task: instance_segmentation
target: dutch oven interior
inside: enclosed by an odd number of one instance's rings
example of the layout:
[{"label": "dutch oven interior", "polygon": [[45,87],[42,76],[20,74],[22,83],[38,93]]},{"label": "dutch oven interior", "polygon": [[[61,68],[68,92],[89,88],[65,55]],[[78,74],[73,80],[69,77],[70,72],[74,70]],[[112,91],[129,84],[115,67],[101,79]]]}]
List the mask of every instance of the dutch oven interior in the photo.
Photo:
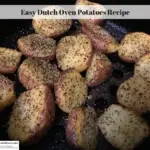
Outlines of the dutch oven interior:
[{"label": "dutch oven interior", "polygon": [[[116,92],[120,84],[125,80],[132,76],[133,72],[134,64],[128,64],[120,60],[117,54],[107,55],[113,64],[113,72],[111,77],[105,82],[95,87],[89,89],[89,95],[87,99],[86,106],[88,107],[90,106],[96,109],[98,115],[100,115],[107,107],[113,103],[117,103],[116,98]],[[27,147],[21,147],[21,150],[74,150],[69,145],[66,140],[65,133],[65,124],[67,117],[67,115],[57,108],[56,112],[56,116],[55,125],[49,131],[46,137],[44,137],[42,141],[37,144],[33,146]],[[0,46],[12,48],[17,48],[16,42],[20,37],[34,32],[31,24],[31,20],[0,20]],[[149,29],[150,21],[148,20],[110,20],[106,20],[104,27],[106,29],[114,36],[120,41],[126,33],[134,31],[142,31],[150,34],[150,27]],[[11,107],[10,107],[0,114],[0,140],[9,140],[7,134],[7,129],[9,116],[11,111]],[[115,150],[104,138],[100,132],[99,136],[99,140],[97,150]],[[12,75],[7,76],[12,80],[16,81],[15,86],[17,96],[25,90],[19,81],[16,72]],[[137,150],[150,150],[150,138],[147,138],[142,144],[138,146]],[[65,2],[56,0],[52,2],[40,3],[38,4],[73,4],[75,1],[66,0]],[[76,30],[80,28],[80,24],[76,21],[74,21],[73,25],[70,31],[69,31],[64,35],[73,34]],[[103,4],[128,4],[128,1],[120,3],[116,0],[112,1],[103,0],[99,1],[94,1]],[[150,115],[146,115],[145,117],[150,123]],[[31,4],[31,0],[30,3],[27,2],[23,4]],[[57,38],[58,42],[61,37]],[[142,25],[139,24],[142,21]],[[24,60],[24,58],[21,59]],[[83,75],[84,77],[84,72]]]}]

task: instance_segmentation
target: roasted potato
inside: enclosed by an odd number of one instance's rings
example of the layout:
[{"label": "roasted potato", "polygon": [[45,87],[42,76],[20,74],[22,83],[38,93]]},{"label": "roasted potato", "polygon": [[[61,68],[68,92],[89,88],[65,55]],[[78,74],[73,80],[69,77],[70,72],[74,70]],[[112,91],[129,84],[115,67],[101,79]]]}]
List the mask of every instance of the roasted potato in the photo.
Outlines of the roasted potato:
[{"label": "roasted potato", "polygon": [[56,50],[56,41],[51,38],[43,36],[44,35],[36,34],[29,34],[31,35],[24,36],[19,39],[18,38],[17,44],[19,49],[25,56],[33,58],[48,60],[53,60],[55,58]]},{"label": "roasted potato", "polygon": [[17,50],[10,49],[8,48],[0,47],[0,73],[6,74],[13,73],[16,71],[19,65],[21,59],[22,53],[17,51]]},{"label": "roasted potato", "polygon": [[141,32],[134,32],[127,34],[123,39],[121,42],[120,47],[118,51],[118,56],[119,54],[120,58],[126,62],[133,63],[137,61],[140,57],[148,52],[150,52],[150,36],[148,34]]},{"label": "roasted potato", "polygon": [[86,74],[86,80],[88,84],[88,86],[95,86],[103,82],[109,78],[112,72],[112,64],[110,60],[108,59],[106,55],[95,52],[93,56],[91,64],[89,68],[87,69]]},{"label": "roasted potato", "polygon": [[[70,19],[57,19],[45,18],[45,20],[43,15],[43,18],[39,18],[36,14],[33,18],[32,24],[34,29],[36,33],[42,34],[49,37],[57,37],[61,35],[70,29],[70,28],[72,24],[72,20]],[[54,8],[55,9],[59,11],[61,7],[57,6],[53,6]],[[46,7],[41,10],[47,11],[45,10],[49,10],[49,9],[50,8]],[[52,10],[52,6],[50,9],[51,11]],[[46,15],[45,17],[47,17]]]},{"label": "roasted potato", "polygon": [[34,88],[39,85],[42,84],[46,84],[50,86],[51,87],[53,87],[55,80],[56,82],[58,78],[60,73],[56,66],[57,65],[52,65],[52,64],[46,61],[42,61],[29,58],[28,58],[23,61],[23,62],[20,66],[18,70],[18,74],[20,82],[21,82],[26,89],[30,89]]},{"label": "roasted potato", "polygon": [[117,96],[118,102],[122,105],[132,109],[140,113],[146,113],[150,111],[150,93],[148,92],[150,87],[150,83],[145,80],[144,78],[140,77],[133,77],[129,79],[122,83],[117,91]]},{"label": "roasted potato", "polygon": [[[82,24],[86,23],[87,22],[93,23],[94,24],[102,25],[104,21],[105,20],[99,19],[91,19],[87,20],[81,19],[78,21]],[[103,6],[97,3],[86,0],[77,0],[76,3],[76,5],[88,5],[86,6],[91,5],[96,5],[100,7],[101,7]]]},{"label": "roasted potato", "polygon": [[61,110],[67,113],[69,113],[73,108],[80,107],[86,100],[88,93],[88,88],[85,80],[80,74],[80,73],[73,69],[69,69],[61,74],[58,80],[55,85],[54,89],[55,89],[56,102]]},{"label": "roasted potato", "polygon": [[99,117],[98,124],[99,127],[104,136],[111,145],[120,150],[132,150],[139,144],[147,137],[149,136],[149,127],[147,123],[146,123],[144,119],[134,112],[123,107],[118,105],[113,104]]},{"label": "roasted potato", "polygon": [[93,54],[92,44],[90,39],[89,39],[87,35],[81,34],[77,34],[79,35],[66,36],[61,39],[58,44],[56,51],[56,56],[58,63],[59,67],[63,70],[67,70],[68,69],[73,68],[80,72],[81,72],[87,69],[89,66],[90,65]]},{"label": "roasted potato", "polygon": [[16,98],[14,87],[14,85],[13,81],[10,80],[6,77],[1,74],[0,75],[0,111],[4,110],[5,108],[14,103],[14,102]]},{"label": "roasted potato", "polygon": [[82,32],[86,34],[91,40],[95,49],[96,50],[102,53],[107,54],[117,52],[119,45],[119,44],[116,39],[111,36],[108,32],[101,27],[97,25],[93,24],[86,22],[88,23],[85,23],[82,27]]},{"label": "roasted potato", "polygon": [[136,62],[134,72],[134,76],[138,76],[142,77],[147,81],[149,82],[150,80],[150,53],[148,54],[147,54],[143,56]]},{"label": "roasted potato", "polygon": [[55,103],[50,89],[45,85],[41,85],[31,90],[25,92],[21,94],[15,102],[13,108],[10,118],[9,123],[8,131],[8,135],[11,140],[19,140],[21,145],[29,145],[34,144],[38,142],[42,139],[53,124],[55,115]]},{"label": "roasted potato", "polygon": [[74,108],[69,114],[69,115],[66,128],[66,133],[67,141],[72,145],[75,147],[82,149],[88,150],[92,150],[96,149],[97,145],[98,137],[98,133],[97,118],[96,114],[94,110],[95,109],[89,108]]}]

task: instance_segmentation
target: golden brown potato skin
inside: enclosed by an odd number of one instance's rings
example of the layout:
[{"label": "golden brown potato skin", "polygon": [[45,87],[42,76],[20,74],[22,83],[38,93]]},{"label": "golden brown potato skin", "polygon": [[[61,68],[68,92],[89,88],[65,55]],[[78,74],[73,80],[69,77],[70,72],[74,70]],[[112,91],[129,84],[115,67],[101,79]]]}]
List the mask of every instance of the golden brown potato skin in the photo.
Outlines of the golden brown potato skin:
[{"label": "golden brown potato skin", "polygon": [[86,79],[88,86],[95,86],[99,84],[100,84],[106,80],[111,76],[112,72],[112,64],[110,60],[108,59],[106,55],[95,52],[93,56],[93,57],[90,67],[87,69],[86,74]]},{"label": "golden brown potato skin", "polygon": [[14,90],[14,85],[13,81],[10,80],[6,77],[1,74],[0,75],[0,112],[4,110],[4,109],[12,104],[13,104],[16,99],[15,88]]},{"label": "golden brown potato skin", "polygon": [[17,44],[20,51],[27,57],[40,59],[47,60],[51,61],[52,60],[55,58],[56,50],[56,41],[51,38],[43,36],[44,35],[37,34],[33,33],[35,34],[30,34],[26,36],[24,36],[18,39]]},{"label": "golden brown potato skin", "polygon": [[97,119],[96,114],[94,110],[95,109],[90,108],[86,108],[82,107],[84,108],[76,108],[71,111],[69,115],[67,123],[66,132],[67,141],[72,145],[77,148],[79,148],[87,150],[92,150],[96,149],[97,145],[98,133]]},{"label": "golden brown potato skin", "polygon": [[109,54],[117,52],[119,48],[119,44],[115,38],[111,36],[108,32],[101,27],[97,25],[86,22],[83,26],[82,24],[82,32],[88,36],[91,40],[96,51],[106,54]]},{"label": "golden brown potato skin", "polygon": [[143,32],[131,32],[133,33],[129,33],[122,39],[118,52],[119,57],[124,61],[129,63],[133,63],[137,62],[139,58],[147,53],[149,53],[150,51],[150,36],[147,34]]},{"label": "golden brown potato skin", "polygon": [[41,85],[33,89],[25,92],[20,95],[16,101],[13,107],[13,109],[10,117],[8,131],[9,138],[12,140],[19,140],[22,146],[23,145],[30,145],[38,143],[47,133],[47,132],[51,127],[53,124],[55,116],[55,105],[54,98],[48,86],[44,85]]}]

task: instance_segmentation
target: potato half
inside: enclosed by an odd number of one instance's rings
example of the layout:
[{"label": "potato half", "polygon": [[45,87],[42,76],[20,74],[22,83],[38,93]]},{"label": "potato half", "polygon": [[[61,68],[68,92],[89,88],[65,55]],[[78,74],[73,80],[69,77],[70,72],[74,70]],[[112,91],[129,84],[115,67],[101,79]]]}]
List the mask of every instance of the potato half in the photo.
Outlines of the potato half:
[{"label": "potato half", "polygon": [[150,80],[150,53],[146,54],[144,56],[140,57],[140,59],[136,62],[134,72],[134,76],[138,76],[142,77],[147,81],[149,82]]},{"label": "potato half", "polygon": [[17,50],[10,49],[8,48],[0,47],[0,73],[6,74],[13,73],[16,71],[19,65],[21,59],[22,53],[17,51]]},{"label": "potato half", "polygon": [[79,107],[85,102],[88,94],[88,88],[85,80],[80,74],[80,73],[73,69],[69,69],[61,74],[56,84],[55,85],[55,91],[56,101],[60,109],[65,112],[68,113],[74,108]]},{"label": "potato half", "polygon": [[93,56],[91,64],[89,68],[87,69],[86,74],[86,80],[88,84],[88,86],[95,86],[102,83],[103,82],[109,78],[112,72],[112,64],[110,60],[108,59],[106,55],[102,54],[99,53],[99,54],[95,52]]},{"label": "potato half", "polygon": [[[104,8],[102,7],[103,6],[97,3],[86,0],[77,0],[76,3],[76,5],[85,5],[83,6],[93,5],[98,6],[96,7],[101,8],[101,6],[104,10]],[[89,22],[95,24],[102,25],[104,21],[103,19],[89,19],[87,20],[81,19],[78,21],[82,24],[87,23],[85,22]]]},{"label": "potato half", "polygon": [[89,108],[75,108],[77,109],[73,109],[69,114],[69,115],[67,123],[66,132],[67,141],[72,145],[75,147],[82,149],[88,150],[92,150],[96,149],[98,140],[98,133],[97,118],[96,114],[94,110],[95,109]]},{"label": "potato half", "polygon": [[56,41],[51,38],[43,36],[44,35],[36,34],[29,34],[31,35],[24,36],[19,39],[18,38],[17,44],[19,49],[24,55],[28,57],[41,59],[48,60],[53,60],[55,58],[56,50]]},{"label": "potato half", "polygon": [[102,53],[108,54],[117,52],[119,47],[119,44],[115,38],[110,35],[110,33],[105,30],[101,27],[97,25],[93,24],[86,22],[88,23],[85,23],[82,27],[82,32],[86,34],[91,40],[95,49],[96,50]]},{"label": "potato half", "polygon": [[141,32],[132,32],[134,33],[130,33],[125,36],[121,42],[120,47],[118,53],[118,54],[122,60],[124,60],[126,62],[133,63],[137,61],[140,57],[148,52],[150,52],[150,36],[148,34]]},{"label": "potato half", "polygon": [[29,145],[34,144],[38,142],[42,139],[53,124],[54,119],[55,115],[55,103],[50,89],[45,85],[41,85],[33,89],[25,92],[21,94],[15,102],[10,118],[9,123],[8,131],[8,135],[11,140],[19,140],[21,144],[25,145]]},{"label": "potato half", "polygon": [[18,74],[20,82],[21,82],[26,89],[30,89],[34,88],[39,85],[44,84],[46,84],[50,86],[51,87],[53,87],[54,84],[57,80],[60,74],[59,70],[58,70],[56,65],[52,65],[51,63],[44,61],[37,60],[29,58],[28,58],[23,61],[23,62],[20,66],[18,70]]},{"label": "potato half", "polygon": [[7,107],[14,103],[14,102],[16,98],[14,86],[14,82],[10,80],[6,77],[1,74],[0,75],[0,111],[2,111]]},{"label": "potato half", "polygon": [[72,68],[76,69],[77,71],[81,72],[87,69],[89,66],[90,65],[93,54],[92,44],[90,39],[89,39],[87,35],[82,34],[78,34],[78,35],[67,36],[62,38],[59,42],[56,51],[56,56],[59,66],[62,70],[66,70]]},{"label": "potato half", "polygon": [[117,92],[117,96],[118,102],[122,105],[132,109],[140,113],[146,113],[150,111],[150,93],[148,92],[150,87],[150,83],[145,80],[144,78],[140,77],[132,77],[121,84]]},{"label": "potato half", "polygon": [[133,150],[138,144],[142,142],[144,138],[148,137],[150,132],[149,131],[149,127],[147,123],[146,123],[144,119],[135,113],[121,106],[113,104],[108,108],[106,110],[100,117],[98,121],[98,125],[102,132],[104,136],[110,144],[116,148],[122,150]]},{"label": "potato half", "polygon": [[[61,35],[70,29],[70,28],[72,24],[72,20],[70,19],[64,19],[66,18],[60,19],[52,19],[51,16],[45,15],[43,15],[43,18],[38,18],[40,17],[36,14],[33,18],[32,24],[34,29],[36,33],[44,35],[50,37],[57,37]],[[41,10],[45,11],[50,10],[48,11],[53,11],[53,9],[54,9],[58,11],[62,10],[66,11],[64,9],[60,7],[55,5],[56,6],[46,7],[45,7]],[[47,18],[48,17],[50,18]]]}]

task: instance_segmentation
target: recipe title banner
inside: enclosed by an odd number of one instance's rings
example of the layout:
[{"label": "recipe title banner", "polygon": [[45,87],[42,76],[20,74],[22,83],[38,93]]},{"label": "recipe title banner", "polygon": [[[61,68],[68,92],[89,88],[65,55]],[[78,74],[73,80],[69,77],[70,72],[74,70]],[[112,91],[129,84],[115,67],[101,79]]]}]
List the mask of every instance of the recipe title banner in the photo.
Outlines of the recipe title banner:
[{"label": "recipe title banner", "polygon": [[150,5],[0,5],[0,19],[31,19],[35,18],[44,19],[150,19]]}]

